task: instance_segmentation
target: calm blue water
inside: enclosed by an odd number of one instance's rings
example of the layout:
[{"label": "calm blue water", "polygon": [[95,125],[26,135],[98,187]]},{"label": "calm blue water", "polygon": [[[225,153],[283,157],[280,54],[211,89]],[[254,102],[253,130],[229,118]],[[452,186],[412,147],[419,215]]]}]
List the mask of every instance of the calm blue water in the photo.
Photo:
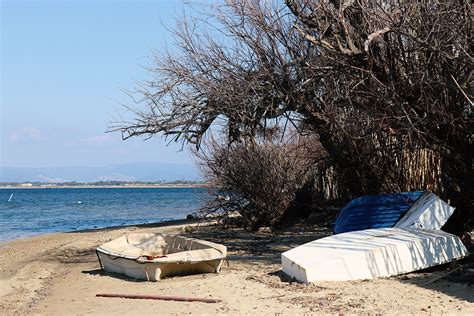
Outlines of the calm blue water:
[{"label": "calm blue water", "polygon": [[[150,223],[166,220],[185,218],[187,214],[192,213],[201,206],[206,196],[205,190],[198,188],[72,188],[65,189],[54,188],[46,189],[0,189],[0,241],[4,241],[43,233],[100,228],[121,225]],[[13,192],[13,197],[8,201]]]}]

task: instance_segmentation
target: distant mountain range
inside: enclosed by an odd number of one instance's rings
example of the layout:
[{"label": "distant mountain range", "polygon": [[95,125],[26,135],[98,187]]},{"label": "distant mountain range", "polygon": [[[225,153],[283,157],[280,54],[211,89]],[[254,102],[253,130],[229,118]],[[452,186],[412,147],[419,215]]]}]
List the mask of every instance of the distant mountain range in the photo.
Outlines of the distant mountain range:
[{"label": "distant mountain range", "polygon": [[188,180],[198,181],[202,179],[195,166],[183,163],[130,163],[100,167],[86,167],[82,166],[72,167],[56,167],[34,168],[12,167],[0,167],[0,182],[68,182],[72,181],[83,182],[110,181],[165,181]]}]

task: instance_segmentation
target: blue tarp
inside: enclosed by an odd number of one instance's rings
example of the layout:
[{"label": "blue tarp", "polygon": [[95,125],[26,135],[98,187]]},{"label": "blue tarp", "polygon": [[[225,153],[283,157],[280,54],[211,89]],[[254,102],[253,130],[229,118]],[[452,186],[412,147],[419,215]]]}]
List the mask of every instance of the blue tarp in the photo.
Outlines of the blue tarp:
[{"label": "blue tarp", "polygon": [[353,200],[346,205],[340,212],[336,220],[333,230],[335,234],[352,231],[376,228],[388,228],[393,227],[396,223],[408,210],[424,192],[418,191],[416,192],[407,192],[377,195],[373,195],[363,196]]}]

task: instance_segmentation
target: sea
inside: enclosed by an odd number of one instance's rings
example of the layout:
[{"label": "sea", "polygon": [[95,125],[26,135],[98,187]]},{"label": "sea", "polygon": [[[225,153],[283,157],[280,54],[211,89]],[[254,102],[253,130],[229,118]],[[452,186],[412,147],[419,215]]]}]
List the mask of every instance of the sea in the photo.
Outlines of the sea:
[{"label": "sea", "polygon": [[201,188],[50,188],[8,189],[0,189],[0,242],[41,234],[55,232],[66,232],[126,225],[153,223],[170,220],[183,219],[188,215],[198,210],[205,202],[207,195],[206,190]]}]

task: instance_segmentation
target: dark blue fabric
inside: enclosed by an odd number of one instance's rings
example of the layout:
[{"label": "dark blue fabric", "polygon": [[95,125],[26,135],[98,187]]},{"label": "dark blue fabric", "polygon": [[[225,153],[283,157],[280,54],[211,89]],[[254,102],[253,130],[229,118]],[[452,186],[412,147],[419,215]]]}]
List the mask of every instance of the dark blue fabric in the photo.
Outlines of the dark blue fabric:
[{"label": "dark blue fabric", "polygon": [[336,220],[333,230],[335,234],[352,231],[376,228],[384,228],[393,227],[396,223],[408,210],[423,193],[421,190],[416,192],[407,192],[377,195],[373,195],[363,196],[353,200],[346,205],[340,212]]}]

